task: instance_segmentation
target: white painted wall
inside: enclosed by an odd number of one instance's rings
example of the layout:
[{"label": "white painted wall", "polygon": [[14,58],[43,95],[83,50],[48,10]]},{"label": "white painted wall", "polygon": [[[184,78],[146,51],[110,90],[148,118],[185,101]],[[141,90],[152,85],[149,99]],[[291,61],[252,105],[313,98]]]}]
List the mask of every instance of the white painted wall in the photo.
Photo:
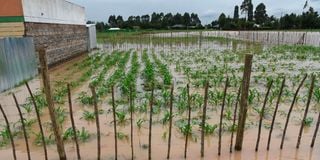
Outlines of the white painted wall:
[{"label": "white painted wall", "polygon": [[88,48],[89,50],[97,48],[97,44],[96,31],[96,26],[93,24],[89,24],[88,26],[87,24],[88,34]]},{"label": "white painted wall", "polygon": [[85,8],[81,6],[72,3],[64,0],[22,0],[23,12],[24,14],[25,22],[49,23],[66,24],[70,24],[85,25],[86,23]]}]

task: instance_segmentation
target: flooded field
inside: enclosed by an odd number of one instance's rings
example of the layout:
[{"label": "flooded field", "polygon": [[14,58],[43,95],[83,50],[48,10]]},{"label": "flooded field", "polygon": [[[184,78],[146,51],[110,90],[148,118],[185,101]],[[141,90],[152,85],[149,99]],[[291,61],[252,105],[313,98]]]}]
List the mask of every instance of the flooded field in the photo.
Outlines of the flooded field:
[{"label": "flooded field", "polygon": [[[205,82],[209,82],[207,117],[204,129],[205,135],[205,150],[203,159],[257,160],[294,159],[316,160],[320,158],[320,140],[315,140],[314,149],[310,146],[317,122],[320,109],[320,48],[304,46],[272,46],[229,40],[221,38],[199,37],[179,37],[173,38],[142,36],[128,38],[124,37],[101,45],[101,49],[93,52],[86,56],[82,56],[50,70],[51,85],[53,90],[57,119],[63,130],[63,136],[68,159],[76,159],[76,147],[72,140],[73,134],[69,114],[66,83],[71,83],[74,116],[80,143],[80,150],[82,159],[96,159],[97,155],[96,142],[97,137],[93,104],[93,99],[89,88],[89,84],[95,85],[100,109],[101,145],[102,159],[114,159],[114,138],[111,87],[115,87],[118,148],[118,159],[131,159],[130,136],[130,109],[129,105],[130,87],[134,94],[133,135],[133,144],[135,159],[148,159],[148,140],[151,90],[154,84],[153,118],[152,129],[152,159],[166,159],[168,146],[169,120],[173,116],[171,147],[171,159],[184,159],[185,134],[189,136],[187,159],[201,159],[200,154],[201,122]],[[34,108],[31,101],[30,96],[25,86],[20,86],[0,94],[0,102],[9,119],[14,136],[18,159],[27,159],[27,154],[17,110],[11,93],[15,93],[23,111],[28,133],[32,159],[44,159],[44,155]],[[234,110],[237,100],[237,95],[242,79],[244,54],[253,54],[253,62],[249,96],[248,101],[249,106],[243,150],[230,152],[231,133],[236,131],[237,123],[233,125]],[[35,78],[29,82],[36,99],[41,114],[42,124],[45,130],[45,137],[48,150],[49,159],[58,159],[54,138],[44,96],[41,89],[41,78]],[[12,159],[12,154],[10,142],[3,118],[0,115],[0,159]],[[288,112],[296,90],[306,73],[308,76],[299,93],[292,111],[283,148],[279,149]],[[218,157],[218,136],[221,107],[223,101],[226,76],[229,80],[223,117],[221,155]],[[259,151],[255,152],[261,110],[267,91],[267,85],[273,83],[267,101],[263,119]],[[266,148],[274,111],[282,83],[284,77],[286,80],[274,125],[269,152]],[[303,122],[303,117],[307,102],[312,73],[316,78],[315,85],[308,114]],[[187,124],[188,114],[188,106],[187,83],[190,87],[191,125]],[[170,88],[173,84],[174,88],[173,115],[169,113],[170,93]],[[304,126],[300,148],[296,148],[301,122]]]}]

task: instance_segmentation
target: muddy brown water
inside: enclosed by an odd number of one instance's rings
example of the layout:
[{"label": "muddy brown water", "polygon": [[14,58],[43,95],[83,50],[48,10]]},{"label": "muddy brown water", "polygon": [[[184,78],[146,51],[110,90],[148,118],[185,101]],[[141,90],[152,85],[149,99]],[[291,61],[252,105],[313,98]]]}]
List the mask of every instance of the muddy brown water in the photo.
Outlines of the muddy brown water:
[{"label": "muddy brown water", "polygon": [[[257,128],[258,116],[249,109],[248,128],[245,133],[243,150],[229,153],[230,141],[230,132],[224,132],[222,139],[222,151],[220,156],[218,156],[218,138],[217,133],[205,137],[205,157],[200,158],[200,130],[198,126],[193,126],[193,135],[190,139],[188,146],[188,152],[187,159],[193,160],[198,159],[260,160],[295,160],[299,159],[308,160],[315,160],[320,159],[320,141],[317,140],[313,149],[309,148],[315,127],[317,113],[310,113],[309,116],[313,117],[314,121],[312,127],[305,127],[300,147],[300,149],[295,148],[300,126],[299,117],[302,118],[302,114],[300,109],[304,107],[304,104],[297,104],[291,118],[283,149],[280,151],[280,146],[282,131],[285,121],[285,117],[278,112],[269,152],[266,149],[269,130],[264,127],[262,129],[259,151],[255,153],[255,146],[258,132]],[[92,160],[96,159],[97,154],[95,128],[94,122],[89,122],[82,119],[82,114],[84,110],[93,111],[93,107],[80,105],[76,98],[78,94],[83,91],[89,92],[88,81],[72,91],[74,107],[74,112],[76,127],[80,130],[83,126],[92,134],[88,142],[80,142],[81,159]],[[112,113],[110,112],[111,106],[108,102],[111,100],[109,96],[98,106],[106,112],[100,116],[101,132],[101,142],[102,159],[114,159],[114,138]],[[153,125],[152,136],[152,159],[159,160],[166,159],[167,149],[168,125],[163,125],[159,122],[162,117],[161,113],[160,115],[154,115],[155,124]],[[141,118],[146,120],[141,129],[137,128],[134,121],[134,147],[135,159],[148,159],[148,129],[147,114],[136,113],[133,118],[136,121]],[[24,85],[0,94],[0,102],[8,116],[10,122],[17,122],[19,118],[10,92],[16,93],[19,103],[23,104],[29,95]],[[50,70],[51,82],[65,80],[70,82],[81,74],[73,70],[72,65],[77,62],[81,62],[86,56],[83,56],[68,62],[61,66],[56,67]],[[171,159],[183,159],[184,147],[184,138],[176,126],[174,127],[172,136]],[[118,140],[118,159],[131,159],[131,153],[130,142],[127,137],[122,140]],[[44,159],[43,147],[33,144],[34,138],[33,134],[30,134],[31,154],[32,159]],[[20,137],[15,139],[17,154],[17,159],[26,159],[27,155],[24,140]],[[65,146],[68,159],[77,159],[75,144],[70,141],[66,141]],[[6,160],[13,159],[10,144],[0,149],[0,159]],[[208,109],[208,115],[210,118],[207,122],[210,124],[218,124],[219,112]],[[48,145],[48,151],[49,159],[56,160],[58,156],[55,145]],[[130,128],[128,119],[125,125],[119,125],[118,131],[130,137]],[[30,86],[34,92],[41,87],[41,79],[35,78],[29,82]],[[44,123],[48,122],[49,118],[46,109],[41,117]],[[180,81],[185,82],[182,75],[173,72],[174,78]],[[285,112],[290,108],[286,103],[280,106],[280,112]],[[72,126],[68,115],[64,126],[64,130]],[[264,119],[263,123],[267,125],[271,123],[271,117]],[[37,124],[33,124],[32,131],[37,132],[39,131]],[[35,113],[24,114],[25,117],[30,117],[35,118]],[[0,116],[1,129],[4,129],[4,120]],[[192,117],[200,116],[198,112],[192,112]],[[138,77],[138,85],[144,83],[142,79]],[[67,104],[55,106],[63,106],[68,112]],[[113,69],[111,69],[106,76],[110,76]],[[201,93],[201,88],[194,91]],[[170,65],[170,69],[173,71],[174,67]],[[182,118],[177,117],[174,121]],[[138,86],[138,90],[143,91]],[[312,108],[316,105],[312,103]],[[213,108],[209,104],[208,108]],[[127,113],[127,119],[130,118]]]}]

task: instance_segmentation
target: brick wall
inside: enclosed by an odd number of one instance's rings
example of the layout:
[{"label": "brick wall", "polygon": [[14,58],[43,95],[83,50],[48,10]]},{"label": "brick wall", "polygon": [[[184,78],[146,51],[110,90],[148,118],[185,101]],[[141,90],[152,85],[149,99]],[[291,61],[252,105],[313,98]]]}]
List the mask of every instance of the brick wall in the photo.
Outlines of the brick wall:
[{"label": "brick wall", "polygon": [[85,25],[75,25],[59,24],[55,24],[37,23],[25,22],[25,32],[26,36],[30,36],[34,38],[34,43],[36,48],[40,46],[44,45],[48,46],[47,51],[48,65],[51,66],[66,60],[83,53],[87,52],[87,47],[88,41],[87,30]]}]

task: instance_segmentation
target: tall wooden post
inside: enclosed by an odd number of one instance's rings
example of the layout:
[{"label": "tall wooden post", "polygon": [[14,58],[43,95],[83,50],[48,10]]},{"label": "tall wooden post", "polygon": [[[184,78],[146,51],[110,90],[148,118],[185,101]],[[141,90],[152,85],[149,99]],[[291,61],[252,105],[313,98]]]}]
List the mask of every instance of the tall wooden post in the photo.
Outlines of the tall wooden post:
[{"label": "tall wooden post", "polygon": [[222,135],[222,131],[223,127],[222,129],[223,125],[222,127],[223,121],[223,115],[224,111],[225,103],[227,92],[229,80],[229,78],[227,77],[224,90],[223,102],[221,108],[220,120],[219,127],[219,134],[218,149],[218,154],[220,157],[221,153],[221,149]]},{"label": "tall wooden post", "polygon": [[101,138],[100,129],[99,112],[97,103],[98,103],[96,92],[95,89],[96,88],[92,85],[88,86],[90,87],[92,94],[93,101],[94,107],[95,118],[96,122],[97,136],[97,160],[100,160],[101,158]]},{"label": "tall wooden post", "polygon": [[268,88],[266,93],[265,98],[262,109],[261,110],[259,117],[260,116],[258,131],[258,135],[257,138],[255,151],[257,152],[259,147],[260,139],[262,124],[263,119],[265,114],[265,108],[267,104],[268,98],[271,88],[273,84],[273,80],[270,80],[272,81],[268,84]]},{"label": "tall wooden post", "polygon": [[201,149],[200,151],[201,157],[204,157],[204,136],[205,132],[204,134],[204,129],[206,121],[206,113],[207,109],[208,95],[209,83],[207,80],[205,87],[204,101],[203,108],[202,118],[201,127]]},{"label": "tall wooden post", "polygon": [[75,142],[76,146],[77,156],[78,160],[81,160],[80,150],[78,141],[77,130],[75,124],[73,113],[72,99],[71,94],[71,89],[70,84],[67,84],[68,96],[69,110],[70,114],[69,112],[72,128],[74,133],[73,138]]},{"label": "tall wooden post", "polygon": [[241,96],[240,103],[240,108],[239,117],[237,134],[236,139],[235,150],[239,150],[238,151],[242,150],[243,139],[244,135],[245,126],[247,113],[248,103],[248,98],[250,82],[251,72],[253,55],[249,54],[246,54],[245,57],[245,64],[243,77],[242,86]]},{"label": "tall wooden post", "polygon": [[[237,116],[236,117],[238,108],[240,94],[241,92],[241,85],[238,90],[236,101],[235,108],[234,107],[233,122],[232,126],[234,129],[235,125]],[[230,148],[230,153],[232,153],[233,149],[234,130],[231,132]]]},{"label": "tall wooden post", "polygon": [[48,156],[46,144],[45,140],[44,133],[41,120],[39,110],[33,94],[27,81],[25,84],[27,88],[31,98],[33,104],[35,108],[37,118],[39,127],[40,129],[41,138],[44,151],[45,156],[45,160],[48,160]]},{"label": "tall wooden post", "polygon": [[119,159],[118,158],[118,154],[117,139],[117,127],[116,116],[116,112],[115,97],[114,89],[113,85],[111,89],[112,91],[112,110],[113,114],[114,126],[114,135],[115,147],[114,145],[115,149],[115,160]]},{"label": "tall wooden post", "polygon": [[24,120],[19,104],[16,97],[14,93],[12,95],[16,105],[20,118],[23,132],[24,137],[27,151],[28,159],[29,160],[31,160],[30,150],[28,141],[28,137],[26,129]]},{"label": "tall wooden post", "polygon": [[61,135],[61,129],[58,125],[58,124],[54,111],[54,104],[51,92],[50,81],[49,75],[48,72],[47,60],[46,56],[46,52],[44,48],[40,48],[39,51],[39,58],[41,70],[42,79],[44,87],[44,91],[46,96],[46,100],[48,104],[48,108],[51,121],[53,129],[58,152],[60,160],[66,160],[67,158],[65,153],[64,144]]},{"label": "tall wooden post", "polygon": [[289,111],[288,111],[285,125],[282,136],[281,144],[280,145],[280,149],[284,148],[283,147],[284,142],[285,138],[288,125],[290,118],[291,113],[296,102],[296,100],[300,90],[304,83],[307,77],[307,74],[306,74],[301,82],[298,87],[293,98],[293,100],[290,107]]},{"label": "tall wooden post", "polygon": [[130,115],[130,137],[131,153],[131,159],[134,160],[134,149],[133,142],[134,144],[133,139],[133,120],[134,106],[134,102],[133,93],[132,84],[130,87],[129,103],[130,107],[129,105]]},{"label": "tall wooden post", "polygon": [[14,142],[12,134],[10,127],[10,125],[7,117],[0,103],[0,110],[3,116],[6,123],[7,130],[8,132],[11,143],[13,155],[14,160],[17,160],[16,151]]},{"label": "tall wooden post", "polygon": [[[190,130],[191,128],[191,103],[190,92],[190,88],[188,83],[187,85],[187,98],[188,114],[188,122],[187,126],[188,126]],[[185,144],[184,157],[186,160],[187,154],[187,149],[188,143],[189,133],[187,133],[185,139]]]},{"label": "tall wooden post", "polygon": [[152,88],[150,100],[149,104],[150,108],[149,126],[149,133],[148,140],[149,144],[148,153],[148,160],[151,160],[152,156],[151,153],[152,155],[152,143],[151,145],[152,141],[152,123],[153,109],[154,93],[154,82],[152,82]]},{"label": "tall wooden post", "polygon": [[171,158],[170,157],[171,143],[172,125],[173,113],[173,112],[172,108],[173,110],[173,102],[174,94],[173,96],[174,87],[173,83],[172,83],[170,95],[170,106],[169,104],[170,109],[169,113],[170,113],[169,125],[169,129],[168,144],[167,159]]},{"label": "tall wooden post", "polygon": [[315,82],[315,77],[316,76],[312,75],[311,86],[310,86],[308,98],[306,107],[303,118],[301,122],[300,131],[299,129],[299,134],[296,146],[296,148],[299,148],[302,136],[302,133],[305,126],[305,123],[304,123],[308,113],[311,101],[313,95],[313,91]]}]

